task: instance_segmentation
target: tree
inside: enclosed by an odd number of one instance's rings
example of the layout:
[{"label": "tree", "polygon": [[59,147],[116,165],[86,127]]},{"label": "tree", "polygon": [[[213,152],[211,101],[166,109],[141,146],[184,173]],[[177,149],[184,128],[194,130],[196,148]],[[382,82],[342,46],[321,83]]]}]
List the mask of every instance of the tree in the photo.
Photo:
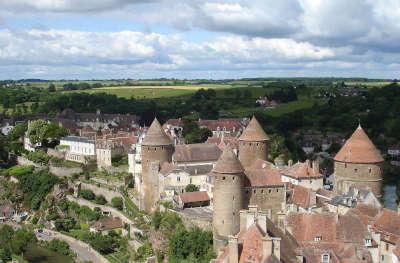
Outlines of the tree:
[{"label": "tree", "polygon": [[199,187],[193,184],[188,184],[185,189],[186,192],[194,192],[199,191]]},{"label": "tree", "polygon": [[113,199],[112,197],[111,204],[113,207],[118,209],[121,210],[123,209],[123,199],[120,197],[114,197]]},{"label": "tree", "polygon": [[80,196],[85,199],[88,200],[94,200],[96,196],[95,195],[92,190],[86,189],[82,189],[81,191],[80,189],[79,196]]},{"label": "tree", "polygon": [[169,262],[175,263],[182,262],[190,258],[193,259],[197,259],[196,263],[197,262],[205,263],[210,261],[211,259],[215,257],[214,253],[212,251],[212,246],[213,242],[212,233],[208,231],[203,231],[198,228],[187,230],[184,228],[180,228],[170,236],[168,245]]},{"label": "tree", "polygon": [[55,123],[49,122],[40,119],[32,122],[30,124],[27,131],[27,135],[29,139],[32,144],[40,143],[45,146],[46,146],[51,142],[58,140],[62,137],[67,135],[68,131],[64,128]]},{"label": "tree", "polygon": [[27,129],[27,125],[25,124],[17,124],[12,130],[10,134],[9,135],[10,140],[12,141],[16,141],[21,139],[24,135]]},{"label": "tree", "polygon": [[50,92],[55,92],[56,90],[56,88],[54,84],[52,82],[50,85],[49,83],[48,90]]}]

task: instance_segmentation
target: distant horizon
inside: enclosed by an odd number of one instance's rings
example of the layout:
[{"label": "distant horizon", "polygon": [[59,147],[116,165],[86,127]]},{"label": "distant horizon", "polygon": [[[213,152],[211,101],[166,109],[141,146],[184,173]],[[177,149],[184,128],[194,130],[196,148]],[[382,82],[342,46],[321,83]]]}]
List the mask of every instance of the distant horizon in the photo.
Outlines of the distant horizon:
[{"label": "distant horizon", "polygon": [[282,80],[301,79],[326,79],[351,80],[386,81],[397,81],[396,77],[392,79],[390,78],[378,78],[356,77],[326,77],[323,76],[319,77],[252,77],[230,78],[211,79],[205,78],[165,78],[161,77],[153,78],[137,78],[139,79],[131,78],[119,78],[99,79],[95,78],[91,79],[56,79],[32,78],[10,79],[0,79],[0,81],[9,81],[32,82],[43,82],[72,81],[70,82],[77,81],[163,81],[161,80],[171,81],[175,80],[182,81],[227,81],[232,80],[236,81],[241,80],[254,80],[258,79],[263,80],[277,80],[284,79]]}]

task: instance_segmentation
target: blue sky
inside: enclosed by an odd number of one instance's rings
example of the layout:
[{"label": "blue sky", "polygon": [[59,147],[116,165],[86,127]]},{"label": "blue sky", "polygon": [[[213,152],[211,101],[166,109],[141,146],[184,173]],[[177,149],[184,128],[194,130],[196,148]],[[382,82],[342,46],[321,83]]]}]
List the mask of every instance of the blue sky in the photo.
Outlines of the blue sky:
[{"label": "blue sky", "polygon": [[161,77],[190,78],[291,77],[319,77],[327,76],[383,78],[400,78],[400,0],[337,0],[333,1],[315,0],[231,0],[227,1],[219,0],[152,0],[8,0],[0,2],[0,79],[38,78],[55,79],[157,78]]}]

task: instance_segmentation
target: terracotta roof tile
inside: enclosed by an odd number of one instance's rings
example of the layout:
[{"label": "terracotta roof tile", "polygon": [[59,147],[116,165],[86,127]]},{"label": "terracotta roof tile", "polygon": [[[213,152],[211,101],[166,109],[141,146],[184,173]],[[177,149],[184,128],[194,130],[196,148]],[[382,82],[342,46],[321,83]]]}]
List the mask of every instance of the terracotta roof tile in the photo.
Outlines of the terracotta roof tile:
[{"label": "terracotta roof tile", "polygon": [[283,184],[279,170],[271,163],[268,162],[264,160],[258,159],[251,166],[246,169],[245,173],[248,180],[249,186],[258,186],[277,185],[281,185]]},{"label": "terracotta roof tile", "polygon": [[283,174],[290,177],[298,179],[319,178],[323,177],[319,172],[319,170],[317,171],[311,167],[311,163],[308,159],[306,162],[299,162],[286,169],[282,171],[282,175]]},{"label": "terracotta roof tile", "polygon": [[237,157],[233,151],[230,146],[227,146],[218,160],[215,166],[212,171],[212,173],[232,174],[243,173],[244,169],[241,164]]},{"label": "terracotta roof tile", "polygon": [[400,239],[400,217],[397,212],[384,208],[376,217],[374,221],[373,226],[375,230],[383,233],[382,238],[388,241],[393,243],[397,243]]},{"label": "terracotta roof tile", "polygon": [[260,124],[254,116],[253,117],[246,128],[245,129],[242,134],[239,138],[240,141],[266,141],[270,139],[263,129]]},{"label": "terracotta roof tile", "polygon": [[289,197],[289,198],[288,202],[299,206],[304,208],[307,209],[312,206],[312,202],[313,203],[311,199],[312,195],[311,194],[312,190],[308,188],[298,185],[293,185],[292,191]]},{"label": "terracotta roof tile", "polygon": [[217,161],[220,156],[222,152],[215,144],[198,143],[200,144],[193,144],[175,145],[174,160],[178,162],[189,162],[210,161]]},{"label": "terracotta roof tile", "polygon": [[156,146],[161,145],[170,145],[172,144],[171,140],[162,128],[157,118],[155,118],[152,123],[148,130],[144,139],[142,145]]},{"label": "terracotta roof tile", "polygon": [[198,191],[196,192],[186,192],[179,195],[179,197],[183,203],[201,202],[210,201],[210,197],[208,196],[207,192],[203,191]]},{"label": "terracotta roof tile", "polygon": [[345,162],[352,163],[376,163],[383,162],[383,158],[380,153],[376,148],[365,132],[360,125],[358,127],[348,140],[346,142],[334,158],[335,161]]}]

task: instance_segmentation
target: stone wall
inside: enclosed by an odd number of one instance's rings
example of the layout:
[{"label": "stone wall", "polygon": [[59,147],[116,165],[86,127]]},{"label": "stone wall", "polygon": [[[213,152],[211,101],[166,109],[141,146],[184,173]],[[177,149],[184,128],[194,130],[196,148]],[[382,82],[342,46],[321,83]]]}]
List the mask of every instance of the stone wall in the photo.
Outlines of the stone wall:
[{"label": "stone wall", "polygon": [[26,158],[22,156],[18,156],[17,159],[17,163],[18,165],[27,166],[35,166],[33,167],[38,168],[42,169],[46,167],[39,164],[29,160]]},{"label": "stone wall", "polygon": [[112,198],[116,197],[120,197],[123,198],[123,197],[119,192],[115,191],[109,190],[103,187],[99,187],[95,185],[82,182],[81,183],[81,189],[87,189],[93,191],[94,194],[99,195],[103,195],[108,202],[111,202]]},{"label": "stone wall", "polygon": [[65,152],[59,151],[55,149],[49,148],[47,149],[47,153],[50,157],[51,156],[58,158],[63,159],[65,158]]},{"label": "stone wall", "polygon": [[251,187],[245,188],[243,192],[244,200],[244,207],[246,208],[250,205],[254,206],[258,206],[260,210],[264,212],[271,211],[272,217],[272,221],[276,222],[277,217],[277,213],[282,210],[282,203],[286,203],[286,190],[283,184],[282,186],[275,186],[255,187]]},{"label": "stone wall", "polygon": [[256,142],[240,141],[239,144],[239,159],[243,167],[248,167],[252,165],[255,160],[259,159],[263,160],[267,160],[268,154],[268,141]]},{"label": "stone wall", "polygon": [[83,171],[82,168],[78,167],[67,167],[59,166],[61,167],[50,165],[49,168],[50,173],[51,173],[59,177],[63,177],[70,176],[74,174],[78,174],[82,172]]},{"label": "stone wall", "polygon": [[378,198],[382,196],[382,182],[383,178],[381,165],[379,163],[363,164],[336,162],[335,161],[334,170],[334,188],[337,193],[345,193],[349,191],[350,185],[360,189],[364,188],[369,187],[372,191]]}]

